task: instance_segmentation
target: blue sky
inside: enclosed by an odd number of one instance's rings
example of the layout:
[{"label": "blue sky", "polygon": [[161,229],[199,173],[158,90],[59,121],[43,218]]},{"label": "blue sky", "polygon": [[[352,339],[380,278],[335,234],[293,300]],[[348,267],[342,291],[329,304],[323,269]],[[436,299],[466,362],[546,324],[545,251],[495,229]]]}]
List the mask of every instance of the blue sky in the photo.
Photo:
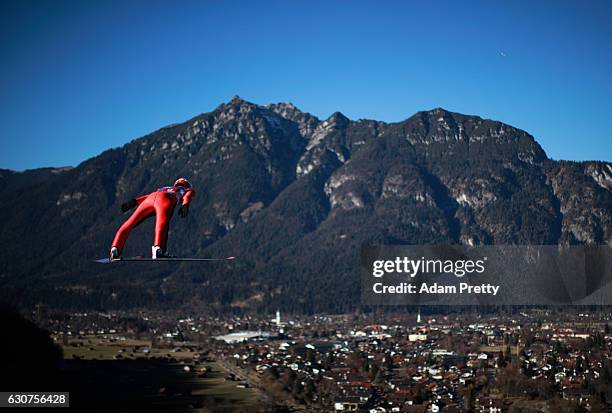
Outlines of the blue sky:
[{"label": "blue sky", "polygon": [[182,121],[200,113],[210,111],[236,94],[257,104],[288,101],[323,119],[338,109],[352,119],[367,118],[400,122],[416,112],[440,106],[453,111],[497,119],[530,132],[553,159],[612,160],[612,80],[612,2],[518,1],[263,1],[114,1],[36,1],[3,1],[0,16],[0,140],[0,168],[23,169],[45,166],[74,165],[111,147],[119,146],[168,124]]}]

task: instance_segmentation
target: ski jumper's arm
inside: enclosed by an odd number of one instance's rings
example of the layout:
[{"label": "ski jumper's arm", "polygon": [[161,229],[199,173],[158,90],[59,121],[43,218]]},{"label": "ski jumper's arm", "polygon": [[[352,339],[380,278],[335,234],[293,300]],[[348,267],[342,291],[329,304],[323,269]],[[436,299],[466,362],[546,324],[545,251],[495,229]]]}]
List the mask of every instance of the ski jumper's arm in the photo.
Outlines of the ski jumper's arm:
[{"label": "ski jumper's arm", "polygon": [[179,211],[178,213],[181,218],[185,218],[188,214],[189,210],[189,206],[190,204],[193,200],[195,196],[195,191],[192,189],[188,189],[184,194],[182,198],[182,203],[180,207],[179,206]]},{"label": "ski jumper's arm", "polygon": [[182,198],[182,205],[185,206],[189,205],[195,197],[195,191],[192,189],[188,189],[185,193]]},{"label": "ski jumper's arm", "polygon": [[121,210],[122,212],[126,212],[131,209],[141,204],[148,196],[149,195],[144,195],[132,199],[126,202],[121,205]]}]

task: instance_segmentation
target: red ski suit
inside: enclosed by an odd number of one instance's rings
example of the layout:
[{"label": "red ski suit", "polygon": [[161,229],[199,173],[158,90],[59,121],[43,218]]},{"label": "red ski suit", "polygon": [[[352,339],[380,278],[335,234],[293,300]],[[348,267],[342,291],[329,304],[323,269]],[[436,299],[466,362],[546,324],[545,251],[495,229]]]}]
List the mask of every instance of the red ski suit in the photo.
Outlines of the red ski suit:
[{"label": "red ski suit", "polygon": [[175,206],[179,203],[182,205],[189,205],[195,195],[195,191],[190,188],[185,188],[181,186],[174,187],[163,187],[147,195],[141,196],[136,198],[138,206],[132,214],[123,224],[118,230],[112,243],[112,247],[116,247],[121,255],[125,243],[132,229],[145,219],[153,215],[156,216],[154,245],[161,247],[162,251],[166,251],[169,225]]}]

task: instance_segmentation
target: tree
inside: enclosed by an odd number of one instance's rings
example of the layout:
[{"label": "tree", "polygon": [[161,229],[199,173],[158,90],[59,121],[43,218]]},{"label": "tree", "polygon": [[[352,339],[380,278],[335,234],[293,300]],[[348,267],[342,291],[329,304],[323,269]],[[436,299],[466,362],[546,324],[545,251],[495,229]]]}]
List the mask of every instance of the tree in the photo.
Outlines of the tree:
[{"label": "tree", "polygon": [[474,407],[474,392],[473,385],[469,384],[466,391],[464,399],[464,409],[469,412],[473,411]]},{"label": "tree", "polygon": [[500,368],[502,368],[506,366],[506,359],[502,351],[500,351],[498,352],[497,361],[497,366]]},{"label": "tree", "polygon": [[374,377],[373,383],[376,384],[380,384],[384,381],[383,380],[382,370],[378,369]]},{"label": "tree", "polygon": [[374,380],[378,373],[379,373],[379,369],[378,365],[374,364],[373,363],[370,367],[369,372],[369,376],[371,380]]},{"label": "tree", "polygon": [[277,367],[275,366],[271,366],[267,371],[271,378],[272,377],[274,379],[278,379],[280,375]]},{"label": "tree", "polygon": [[390,354],[386,354],[384,358],[384,365],[385,369],[390,370],[393,368],[393,358]]},{"label": "tree", "polygon": [[315,386],[313,382],[310,378],[305,379],[304,392],[304,398],[309,401],[312,401],[313,398],[316,393],[315,390]]},{"label": "tree", "polygon": [[294,383],[296,379],[296,373],[292,370],[287,368],[287,372],[284,377],[284,386],[286,390],[291,391],[293,388]]},{"label": "tree", "polygon": [[304,387],[300,378],[296,377],[293,384],[292,389],[292,395],[297,399],[302,399],[304,395]]}]

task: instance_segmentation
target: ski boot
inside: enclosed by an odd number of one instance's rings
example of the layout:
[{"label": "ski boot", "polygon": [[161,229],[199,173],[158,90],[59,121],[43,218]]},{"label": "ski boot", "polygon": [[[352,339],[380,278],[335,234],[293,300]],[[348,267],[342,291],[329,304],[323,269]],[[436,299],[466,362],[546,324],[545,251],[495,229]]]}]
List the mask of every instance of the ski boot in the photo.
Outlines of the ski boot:
[{"label": "ski boot", "polygon": [[152,259],[169,258],[175,258],[175,256],[168,254],[162,250],[163,249],[159,246],[153,246],[152,249]]},{"label": "ski boot", "polygon": [[120,260],[121,258],[119,254],[118,249],[117,247],[113,246],[110,250],[109,257],[111,261]]}]

